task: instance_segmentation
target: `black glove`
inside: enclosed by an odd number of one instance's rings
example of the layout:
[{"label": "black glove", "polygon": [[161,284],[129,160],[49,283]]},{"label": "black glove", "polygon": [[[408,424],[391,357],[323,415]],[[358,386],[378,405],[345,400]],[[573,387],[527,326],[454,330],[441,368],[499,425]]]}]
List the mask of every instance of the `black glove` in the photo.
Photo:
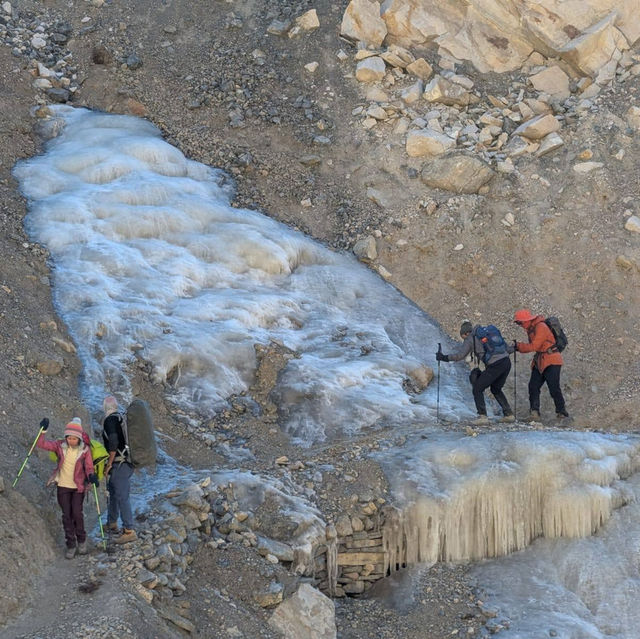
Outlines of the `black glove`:
[{"label": "black glove", "polygon": [[91,473],[88,477],[89,482],[95,485],[96,489],[99,485],[99,481],[97,476],[95,473]]},{"label": "black glove", "polygon": [[49,426],[49,419],[45,417],[45,418],[42,419],[39,425],[43,432],[46,432]]},{"label": "black glove", "polygon": [[449,362],[449,356],[445,354],[444,354],[440,351],[439,350],[436,354],[436,360],[439,361]]}]

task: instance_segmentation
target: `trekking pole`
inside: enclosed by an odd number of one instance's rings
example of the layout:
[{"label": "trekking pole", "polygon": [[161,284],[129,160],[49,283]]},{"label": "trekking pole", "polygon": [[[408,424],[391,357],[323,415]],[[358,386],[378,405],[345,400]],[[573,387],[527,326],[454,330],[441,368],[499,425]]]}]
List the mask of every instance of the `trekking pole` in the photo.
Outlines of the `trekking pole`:
[{"label": "trekking pole", "polygon": [[107,547],[103,526],[101,519],[101,514],[96,486],[93,483],[93,489],[96,506],[98,517],[99,526],[104,550],[106,551]]},{"label": "trekking pole", "polygon": [[19,471],[12,484],[12,487],[14,487],[19,479],[38,440],[43,431],[43,427],[41,426],[35,439]]},{"label": "trekking pole", "polygon": [[514,415],[517,420],[517,359],[516,355],[518,350],[514,350],[513,356],[514,358]]},{"label": "trekking pole", "polygon": [[[439,421],[439,409],[440,387],[440,360],[438,360],[437,365],[437,418],[438,423]],[[441,348],[441,343],[438,343],[438,352],[440,353],[442,349]]]}]

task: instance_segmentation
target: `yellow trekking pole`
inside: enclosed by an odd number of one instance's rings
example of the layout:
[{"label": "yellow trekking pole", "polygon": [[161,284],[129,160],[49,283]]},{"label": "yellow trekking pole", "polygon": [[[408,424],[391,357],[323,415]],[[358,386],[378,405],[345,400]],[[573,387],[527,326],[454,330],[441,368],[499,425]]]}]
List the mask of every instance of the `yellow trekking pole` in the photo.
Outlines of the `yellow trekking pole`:
[{"label": "yellow trekking pole", "polygon": [[101,519],[101,514],[98,497],[96,485],[93,483],[93,491],[95,499],[101,536],[104,550],[106,551],[107,547],[103,526]]},{"label": "yellow trekking pole", "polygon": [[12,487],[14,487],[19,479],[38,440],[41,434],[48,428],[49,422],[48,418],[44,418],[40,423],[40,428],[36,437],[19,471],[12,484]]}]

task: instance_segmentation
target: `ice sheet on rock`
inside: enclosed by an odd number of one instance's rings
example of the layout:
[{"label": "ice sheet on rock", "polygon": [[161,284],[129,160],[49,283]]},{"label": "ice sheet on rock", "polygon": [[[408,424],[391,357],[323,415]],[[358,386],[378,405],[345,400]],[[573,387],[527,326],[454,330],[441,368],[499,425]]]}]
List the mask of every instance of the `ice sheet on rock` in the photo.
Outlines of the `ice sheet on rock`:
[{"label": "ice sheet on rock", "polygon": [[472,575],[485,593],[484,603],[499,609],[498,622],[504,617],[509,620],[509,629],[499,632],[504,639],[537,639],[542,636],[554,636],[566,639],[637,639],[640,626],[640,609],[637,604],[640,594],[640,513],[640,476],[635,475],[627,481],[635,499],[612,514],[611,518],[596,535],[580,540],[540,539],[524,551],[505,558],[483,562],[473,569]]},{"label": "ice sheet on rock", "polygon": [[431,435],[426,439],[412,439],[396,454],[385,452],[380,458],[390,483],[398,509],[387,513],[384,531],[384,543],[388,553],[388,567],[392,570],[405,565],[442,560],[466,560],[501,556],[524,548],[538,537],[583,537],[593,534],[609,519],[613,510],[628,502],[631,497],[627,482],[620,481],[640,469],[640,439],[636,437],[570,432],[538,432],[496,433],[467,438],[456,434]]},{"label": "ice sheet on rock", "polygon": [[[105,388],[127,397],[129,388],[123,365],[134,360],[134,351],[151,364],[155,381],[168,383],[174,400],[184,407],[208,412],[219,407],[229,396],[249,390],[256,366],[254,344],[278,340],[301,355],[288,363],[275,390],[287,431],[304,444],[378,425],[433,418],[436,406],[435,384],[415,398],[402,389],[409,371],[423,362],[435,368],[436,343],[448,341],[423,312],[351,256],[338,254],[258,212],[230,207],[230,190],[221,172],[185,158],[181,152],[164,141],[151,123],[129,116],[102,114],[60,105],[49,107],[66,122],[59,136],[48,142],[45,154],[19,163],[13,172],[30,204],[26,224],[30,237],[46,246],[51,253],[55,302],[74,339],[83,363],[83,391],[97,405]],[[440,414],[452,420],[470,413],[470,395],[462,366],[449,366],[441,381]]]},{"label": "ice sheet on rock", "polygon": [[241,509],[250,513],[249,522],[252,530],[266,537],[289,544],[294,550],[294,569],[300,573],[313,574],[313,548],[325,543],[326,536],[325,532],[326,526],[319,511],[301,496],[295,494],[295,486],[291,483],[288,487],[285,482],[244,471],[222,471],[211,475],[212,483],[223,489],[228,486],[232,487],[234,499]]}]

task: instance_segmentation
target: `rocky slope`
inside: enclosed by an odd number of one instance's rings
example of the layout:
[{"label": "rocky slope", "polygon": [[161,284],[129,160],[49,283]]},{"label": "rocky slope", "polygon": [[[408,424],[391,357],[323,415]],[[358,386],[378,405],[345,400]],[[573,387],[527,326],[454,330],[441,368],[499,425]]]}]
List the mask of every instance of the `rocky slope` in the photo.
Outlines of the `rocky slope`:
[{"label": "rocky slope", "polygon": [[[261,556],[247,529],[229,530],[219,543],[190,546],[186,525],[178,535],[188,560],[169,563],[180,584],[141,585],[140,571],[149,559],[142,545],[122,555],[92,555],[86,562],[60,565],[58,543],[58,515],[52,495],[43,489],[49,462],[34,455],[15,492],[10,487],[44,413],[60,424],[76,413],[90,421],[78,395],[75,349],[53,308],[45,251],[25,237],[22,224],[25,207],[10,173],[15,161],[39,151],[32,107],[59,101],[148,117],[191,158],[225,168],[237,181],[236,205],[255,207],[340,249],[353,249],[378,272],[436,318],[455,337],[461,318],[497,323],[512,338],[510,316],[520,305],[562,317],[571,342],[564,374],[569,408],[579,427],[629,431],[638,427],[638,286],[640,255],[637,217],[639,192],[637,96],[640,85],[637,53],[624,46],[606,77],[581,72],[557,49],[522,55],[523,66],[500,75],[473,68],[452,44],[439,51],[413,39],[358,47],[340,37],[347,3],[195,2],[188,9],[176,2],[50,2],[4,3],[0,10],[0,102],[5,143],[0,150],[1,244],[4,257],[0,271],[1,362],[0,432],[7,451],[0,462],[0,523],[3,583],[0,616],[6,619],[28,610],[4,636],[40,636],[57,616],[60,637],[79,632],[78,613],[99,621],[82,629],[84,637],[127,631],[136,636],[206,636],[219,627],[229,636],[277,636],[268,622],[271,612],[255,599],[278,583],[274,598],[290,596],[299,582],[291,572]],[[225,446],[248,448],[255,455],[254,468],[278,477],[292,474],[299,485],[316,481],[315,469],[336,459],[336,477],[323,479],[316,499],[325,519],[330,522],[366,494],[385,495],[385,479],[365,453],[379,445],[378,437],[364,438],[357,453],[349,442],[305,453],[290,445],[273,424],[273,409],[263,405],[265,418],[247,417],[239,404],[213,421],[214,440],[163,403],[162,392],[138,370],[135,389],[150,399],[169,454],[199,469],[225,464]],[[464,568],[441,566],[417,580],[418,602],[398,611],[364,601],[339,603],[336,616],[340,637],[396,636],[400,617],[403,637],[419,637],[426,626],[435,638],[484,629],[489,617],[464,579]],[[485,178],[471,189],[441,183],[442,176],[456,174],[447,163],[452,156]],[[145,543],[168,539],[166,519],[147,522]],[[144,600],[154,588],[172,590],[171,605],[148,606]],[[127,594],[117,606],[119,620],[105,618],[102,602],[118,600],[121,587]],[[273,371],[264,370],[253,394],[266,397]],[[526,403],[525,363],[519,369],[519,407]],[[565,29],[560,48],[580,36]],[[279,356],[275,351],[265,357],[277,373]],[[216,514],[216,492],[202,511]],[[538,130],[521,129],[537,117]],[[60,582],[74,595],[61,597]]]}]

